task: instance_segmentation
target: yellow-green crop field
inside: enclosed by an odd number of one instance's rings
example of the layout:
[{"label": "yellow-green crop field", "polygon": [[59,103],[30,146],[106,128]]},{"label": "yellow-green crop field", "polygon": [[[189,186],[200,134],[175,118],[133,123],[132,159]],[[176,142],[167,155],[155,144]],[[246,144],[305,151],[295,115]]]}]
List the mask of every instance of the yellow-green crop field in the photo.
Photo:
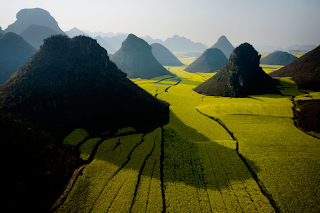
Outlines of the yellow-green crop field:
[{"label": "yellow-green crop field", "polygon": [[185,72],[186,65],[178,67],[165,67],[177,76],[166,76],[149,80],[141,79],[132,79],[135,83],[156,97],[169,103],[170,107],[169,123],[147,134],[141,134],[129,127],[118,131],[119,135],[103,141],[99,138],[91,138],[82,131],[72,132],[64,141],[78,141],[70,143],[79,146],[80,156],[85,160],[92,159],[77,179],[71,191],[57,212],[320,212],[320,140],[306,134],[295,127],[293,120],[293,100],[320,98],[320,94],[313,91],[300,90],[290,78],[279,78],[280,82],[279,88],[282,94],[257,95],[244,98],[209,97],[196,93],[192,89],[212,76],[211,74]]}]

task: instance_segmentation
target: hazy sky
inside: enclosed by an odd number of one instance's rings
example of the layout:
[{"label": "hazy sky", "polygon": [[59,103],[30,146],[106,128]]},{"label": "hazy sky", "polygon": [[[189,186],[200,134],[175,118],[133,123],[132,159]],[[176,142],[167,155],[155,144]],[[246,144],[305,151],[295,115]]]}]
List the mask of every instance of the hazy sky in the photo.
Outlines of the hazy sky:
[{"label": "hazy sky", "polygon": [[278,46],[285,48],[294,44],[309,44],[320,45],[320,0],[157,0],[42,0],[0,0],[0,26],[4,29],[16,20],[16,13],[23,8],[33,8],[37,7],[47,10],[56,20],[63,31],[67,31],[74,27],[84,30],[108,32],[118,32],[133,33],[139,36],[149,35],[154,38],[159,38],[163,40],[176,34],[190,39],[196,42],[202,42],[212,46],[221,35],[225,35],[234,46],[244,42],[248,42],[255,45],[262,44]]}]

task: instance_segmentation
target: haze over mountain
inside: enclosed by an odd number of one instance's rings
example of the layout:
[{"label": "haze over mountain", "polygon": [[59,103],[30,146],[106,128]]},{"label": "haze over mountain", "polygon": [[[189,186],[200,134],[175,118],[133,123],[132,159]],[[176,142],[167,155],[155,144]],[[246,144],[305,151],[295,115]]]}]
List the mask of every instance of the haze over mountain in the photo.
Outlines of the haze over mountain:
[{"label": "haze over mountain", "polygon": [[101,46],[108,51],[109,54],[112,54],[116,52],[116,49],[114,48],[104,40],[101,36],[99,36],[95,37],[95,38],[100,45]]},{"label": "haze over mountain", "polygon": [[114,36],[110,38],[105,36],[105,37],[102,38],[115,49],[118,50],[121,48],[122,42],[127,38],[122,35],[117,35],[119,36]]},{"label": "haze over mountain", "polygon": [[200,43],[196,43],[182,36],[183,37],[177,36],[179,35],[175,35],[171,38],[169,38],[164,41],[163,45],[167,48],[172,52],[202,52],[206,50],[207,48],[204,44]]},{"label": "haze over mountain", "polygon": [[243,43],[234,50],[231,55],[226,65],[215,75],[209,79],[205,82],[196,87],[194,90],[195,91],[201,94],[212,96],[237,97],[245,97],[249,95],[263,94],[268,93],[275,93],[279,91],[276,87],[276,82],[269,76],[265,73],[259,65],[259,60],[261,56],[257,54],[259,53],[253,48],[253,46],[247,43]]},{"label": "haze over mountain", "polygon": [[5,35],[1,36],[0,37],[0,84],[2,84],[8,79],[9,79],[12,74],[17,71],[24,65],[26,64],[31,57],[36,51],[37,50],[28,43],[20,36],[14,33],[6,33]]},{"label": "haze over mountain", "polygon": [[122,47],[113,55],[112,54],[111,59],[123,72],[127,73],[129,78],[142,78],[149,79],[160,76],[165,75],[173,75],[169,71],[164,68],[156,59],[153,55],[151,46],[144,40],[132,34],[129,34],[126,40],[122,43]]},{"label": "haze over mountain", "polygon": [[205,52],[198,58],[184,70],[190,72],[194,73],[198,72],[211,73],[219,71],[228,61],[228,60],[225,55],[220,49],[216,48],[212,48],[205,50]]},{"label": "haze over mountain", "polygon": [[89,36],[89,35],[83,31],[79,30],[79,29],[75,27],[67,31],[64,32],[71,38],[72,38],[76,36],[82,35],[90,37]]},{"label": "haze over mountain", "polygon": [[232,52],[235,48],[233,46],[225,36],[223,36],[225,35],[221,36],[218,40],[211,48],[217,48],[221,50],[225,55],[228,59],[229,58]]},{"label": "haze over mountain", "polygon": [[140,37],[144,40],[150,45],[154,43],[158,43],[159,44],[164,45],[164,42],[160,39],[153,39],[151,36],[147,35],[148,36]]},{"label": "haze over mountain", "polygon": [[274,52],[277,51],[284,51],[284,49],[283,48],[271,45],[253,45],[256,50],[260,53]]},{"label": "haze over mountain", "polygon": [[270,76],[275,77],[292,77],[292,80],[300,87],[298,88],[320,91],[320,46],[318,46],[318,47],[307,53],[289,64],[282,68],[276,71],[269,74]]},{"label": "haze over mountain", "polygon": [[286,48],[288,51],[301,52],[308,52],[316,48],[318,46],[314,45],[292,45]]},{"label": "haze over mountain", "polygon": [[260,62],[261,64],[274,65],[286,65],[297,59],[297,57],[293,56],[293,55],[286,52],[278,51],[276,51],[272,53],[261,59],[260,58]]},{"label": "haze over mountain", "polygon": [[0,26],[0,34],[3,34],[1,35],[5,34],[5,33]]},{"label": "haze over mountain", "polygon": [[170,52],[167,48],[162,45],[158,43],[154,43],[150,45],[152,48],[152,53],[156,59],[161,65],[166,66],[182,66],[183,64],[177,57]]},{"label": "haze over mountain", "polygon": [[81,36],[71,39],[66,36],[58,35],[46,39],[43,45],[26,65],[12,78],[0,87],[0,101],[2,108],[26,116],[31,120],[44,127],[53,128],[66,128],[70,131],[80,126],[88,130],[101,130],[106,131],[131,126],[140,131],[146,131],[162,125],[168,122],[168,109],[167,105],[158,100],[126,78],[126,74],[120,71],[114,63],[110,61],[106,51],[93,39]]},{"label": "haze over mountain", "polygon": [[53,35],[55,35],[59,34],[58,32],[50,28],[45,26],[35,25],[31,25],[28,27],[20,33],[20,37],[21,36],[30,44],[38,50],[43,43],[43,40]]},{"label": "haze over mountain", "polygon": [[43,9],[39,8],[33,8],[31,9],[23,9],[19,11],[16,15],[17,20],[12,24],[8,26],[5,30],[5,32],[13,32],[17,34],[21,34],[20,33],[31,25],[36,25],[45,26],[50,28],[54,30],[58,33],[60,34],[64,34],[64,32],[59,28],[58,24],[54,18],[50,15],[50,13]]}]

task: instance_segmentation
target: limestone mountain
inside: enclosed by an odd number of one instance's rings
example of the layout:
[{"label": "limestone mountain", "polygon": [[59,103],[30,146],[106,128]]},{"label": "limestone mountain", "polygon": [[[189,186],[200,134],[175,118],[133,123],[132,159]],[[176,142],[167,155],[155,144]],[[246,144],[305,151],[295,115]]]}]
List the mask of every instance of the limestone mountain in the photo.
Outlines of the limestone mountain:
[{"label": "limestone mountain", "polygon": [[307,53],[289,64],[282,68],[276,71],[269,74],[270,76],[275,77],[292,77],[293,81],[300,87],[298,88],[320,91],[320,46],[318,46],[318,47]]},{"label": "limestone mountain", "polygon": [[126,40],[122,43],[122,47],[113,55],[112,55],[111,59],[123,72],[127,73],[129,78],[142,78],[149,79],[160,76],[167,75],[173,75],[169,71],[164,68],[156,59],[153,55],[151,46],[145,41],[132,34],[129,34]]},{"label": "limestone mountain", "polygon": [[95,37],[95,38],[101,47],[102,47],[107,50],[108,54],[114,54],[116,51],[116,49],[114,48],[108,43],[100,36],[99,36]]},{"label": "limestone mountain", "polygon": [[169,38],[164,41],[163,45],[167,48],[172,52],[202,52],[206,50],[207,48],[208,47],[201,43],[196,43],[187,38],[176,35],[175,35],[171,38]]},{"label": "limestone mountain", "polygon": [[19,11],[16,15],[17,20],[12,24],[8,26],[5,32],[13,32],[17,34],[21,34],[20,33],[31,25],[36,25],[45,26],[50,28],[54,30],[58,33],[60,34],[64,34],[64,32],[59,28],[58,24],[55,19],[51,16],[49,12],[43,9],[39,8],[34,8],[30,9],[23,9]]},{"label": "limestone mountain", "polygon": [[146,131],[162,125],[168,122],[168,106],[151,95],[126,78],[126,74],[120,71],[114,63],[110,61],[106,51],[93,39],[83,36],[79,36],[72,39],[62,35],[57,35],[46,39],[44,44],[30,60],[16,75],[0,87],[0,101],[2,109],[25,116],[34,122],[50,129],[55,128],[62,128],[71,130],[80,126],[88,130],[97,131],[101,130],[106,131],[131,126],[137,130]]},{"label": "limestone mountain", "polygon": [[89,35],[83,31],[79,30],[79,29],[75,27],[71,29],[70,30],[65,32],[70,38],[72,38],[76,36],[83,35],[89,37]]},{"label": "limestone mountain", "polygon": [[280,51],[276,51],[272,53],[263,58],[260,59],[260,63],[262,64],[273,65],[286,65],[297,59],[297,57],[290,54],[286,52]]},{"label": "limestone mountain", "polygon": [[243,43],[234,50],[231,55],[226,65],[215,75],[209,79],[205,82],[196,87],[194,90],[195,91],[201,94],[212,96],[237,97],[245,97],[249,95],[272,93],[278,92],[278,89],[276,87],[276,81],[266,74],[259,65],[260,56],[256,50],[248,43]]},{"label": "limestone mountain", "polygon": [[5,34],[5,33],[0,26],[0,34],[3,34],[1,35]]},{"label": "limestone mountain", "polygon": [[198,72],[211,73],[219,71],[228,61],[228,60],[224,54],[220,49],[214,48],[212,48],[205,50],[205,52],[192,63],[184,70],[193,73]]},{"label": "limestone mountain", "polygon": [[53,35],[55,35],[59,34],[58,32],[50,28],[45,26],[35,25],[30,25],[30,26],[21,32],[20,35],[21,36],[30,44],[38,50],[43,43],[44,39],[45,39]]},{"label": "limestone mountain", "polygon": [[144,40],[150,45],[154,43],[157,43],[163,45],[164,42],[160,39],[153,39],[151,36],[147,35],[144,37],[140,37]]},{"label": "limestone mountain", "polygon": [[183,64],[177,57],[170,52],[167,48],[162,45],[158,43],[154,43],[150,45],[152,48],[152,53],[157,60],[161,65],[166,66],[182,66]]},{"label": "limestone mountain", "polygon": [[0,38],[0,84],[2,84],[8,79],[9,79],[12,74],[17,71],[24,65],[28,62],[31,57],[36,51],[37,50],[28,43],[20,36],[14,33],[7,33],[1,37]]},{"label": "limestone mountain", "polygon": [[225,55],[228,59],[235,48],[234,47],[224,35],[222,36],[218,39],[218,41],[210,48],[217,48],[221,50]]}]

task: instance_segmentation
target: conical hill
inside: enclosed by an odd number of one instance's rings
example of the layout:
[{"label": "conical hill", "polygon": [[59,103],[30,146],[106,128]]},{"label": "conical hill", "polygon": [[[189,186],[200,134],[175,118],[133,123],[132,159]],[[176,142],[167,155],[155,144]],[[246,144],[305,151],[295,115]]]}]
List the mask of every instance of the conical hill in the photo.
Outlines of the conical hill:
[{"label": "conical hill", "polygon": [[297,57],[290,54],[286,52],[280,51],[276,51],[272,53],[261,59],[260,62],[261,64],[274,65],[286,65],[297,59]]},{"label": "conical hill", "polygon": [[215,48],[212,48],[205,50],[205,52],[198,58],[185,69],[185,71],[191,72],[193,73],[198,72],[211,73],[219,71],[228,61],[228,60],[224,54],[220,49]]},{"label": "conical hill", "polygon": [[126,78],[126,74],[120,71],[114,63],[110,61],[106,51],[98,44],[96,40],[83,36],[74,37],[72,40],[66,36],[58,35],[46,39],[42,47],[16,75],[0,87],[0,101],[3,109],[22,114],[46,126],[55,127],[64,126],[70,129],[80,127],[88,129],[101,129],[105,131],[112,129],[131,126],[139,130],[149,130],[158,126],[164,125],[168,120],[168,106],[145,91]]},{"label": "conical hill", "polygon": [[225,36],[223,36],[225,35],[221,36],[218,40],[211,48],[217,48],[219,49],[224,53],[227,58],[229,58],[231,54],[235,48],[233,46]]},{"label": "conical hill", "polygon": [[239,97],[245,97],[249,95],[261,94],[268,93],[274,93],[278,92],[276,85],[276,81],[266,74],[259,65],[260,56],[256,50],[248,43],[244,43],[235,49],[231,55],[229,60],[225,66],[215,75],[194,89],[197,92],[201,94],[212,96]]},{"label": "conical hill", "polygon": [[309,52],[282,68],[274,72],[270,73],[270,76],[275,77],[292,77],[293,81],[300,87],[298,88],[320,91],[320,46],[318,46],[318,47]]},{"label": "conical hill", "polygon": [[176,56],[165,47],[162,45],[158,43],[154,43],[150,45],[152,48],[152,53],[156,59],[161,65],[166,66],[182,66],[183,64]]},{"label": "conical hill", "polygon": [[122,43],[122,47],[114,54],[111,56],[111,60],[124,72],[127,73],[129,78],[140,78],[149,79],[160,76],[167,75],[173,75],[163,67],[155,58],[152,53],[151,46],[147,42],[140,38],[132,34],[129,34],[126,40]]}]

